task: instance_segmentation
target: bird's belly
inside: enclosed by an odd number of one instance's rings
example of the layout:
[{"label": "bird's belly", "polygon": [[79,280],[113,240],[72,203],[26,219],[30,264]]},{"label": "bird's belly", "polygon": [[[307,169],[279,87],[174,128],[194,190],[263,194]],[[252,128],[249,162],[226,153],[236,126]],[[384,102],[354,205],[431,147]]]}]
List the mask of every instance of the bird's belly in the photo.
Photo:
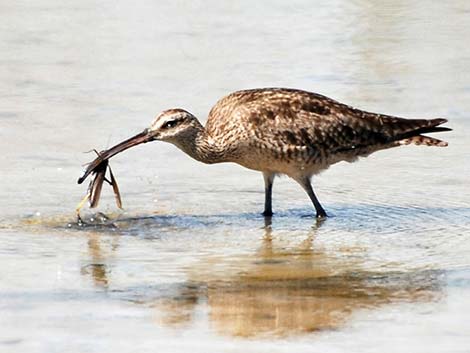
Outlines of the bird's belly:
[{"label": "bird's belly", "polygon": [[306,158],[302,156],[291,156],[290,158],[266,151],[252,151],[245,153],[235,160],[232,161],[249,169],[265,172],[270,172],[278,174],[284,174],[294,178],[307,175],[310,176],[318,173],[328,168],[331,163],[324,159],[320,158]]},{"label": "bird's belly", "polygon": [[281,151],[269,149],[251,148],[240,150],[235,154],[236,158],[230,160],[247,168],[258,171],[285,174],[293,178],[315,175],[327,169],[332,165],[342,161],[351,162],[355,162],[360,157],[364,157],[378,150],[391,147],[391,145],[382,145],[378,146],[369,146],[332,153],[330,151],[307,149],[300,148],[296,150],[291,150]]}]

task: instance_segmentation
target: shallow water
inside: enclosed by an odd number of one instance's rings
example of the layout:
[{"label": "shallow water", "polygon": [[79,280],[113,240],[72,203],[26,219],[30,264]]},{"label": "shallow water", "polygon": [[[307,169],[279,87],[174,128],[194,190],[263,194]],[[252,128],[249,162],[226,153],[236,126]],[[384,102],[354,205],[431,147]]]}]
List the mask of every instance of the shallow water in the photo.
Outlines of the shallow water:
[{"label": "shallow water", "polygon": [[[364,1],[336,1],[314,5],[309,1],[271,2],[269,7],[246,2],[229,4],[216,2],[83,2],[70,4],[42,0],[33,3],[17,1],[1,4],[0,39],[0,161],[2,182],[0,196],[0,352],[141,352],[158,350],[168,352],[310,352],[314,351],[347,352],[468,352],[470,348],[470,203],[467,132],[470,128],[470,47],[466,44],[470,31],[470,6],[465,0],[444,3],[385,1],[375,4]],[[84,210],[85,226],[76,225],[74,210],[87,186],[75,184],[82,168],[94,155],[82,153],[93,148],[103,149],[145,128],[157,111],[176,106],[184,107],[203,119],[218,98],[236,89],[264,86],[290,86],[318,92],[364,109],[405,116],[446,117],[454,131],[439,135],[450,143],[448,148],[406,147],[380,152],[358,163],[337,165],[313,180],[318,196],[331,217],[320,223],[312,219],[313,210],[304,192],[288,178],[275,179],[273,221],[260,217],[264,197],[261,175],[234,165],[201,165],[167,144],[155,143],[132,149],[111,161],[119,183],[126,211],[117,211],[110,188],[104,190],[98,214]]]}]

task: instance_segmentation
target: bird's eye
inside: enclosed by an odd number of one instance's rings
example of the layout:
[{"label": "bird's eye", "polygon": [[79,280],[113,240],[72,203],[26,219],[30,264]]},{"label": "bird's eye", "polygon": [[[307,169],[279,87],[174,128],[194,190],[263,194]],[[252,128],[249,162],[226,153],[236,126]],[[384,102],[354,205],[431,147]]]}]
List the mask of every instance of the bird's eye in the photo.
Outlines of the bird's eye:
[{"label": "bird's eye", "polygon": [[172,128],[178,124],[178,120],[171,120],[167,122],[161,126],[165,129],[167,129]]}]

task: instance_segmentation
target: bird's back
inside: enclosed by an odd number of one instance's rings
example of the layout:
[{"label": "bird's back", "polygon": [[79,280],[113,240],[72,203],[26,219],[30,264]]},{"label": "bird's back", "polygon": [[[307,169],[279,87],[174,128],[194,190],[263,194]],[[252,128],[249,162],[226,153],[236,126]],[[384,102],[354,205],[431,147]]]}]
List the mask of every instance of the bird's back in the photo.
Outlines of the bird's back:
[{"label": "bird's back", "polygon": [[250,168],[260,170],[269,166],[282,164],[290,169],[311,168],[313,173],[341,160],[353,160],[360,156],[364,156],[378,150],[407,143],[411,143],[444,146],[445,142],[433,138],[421,136],[422,133],[449,130],[438,126],[446,119],[406,119],[363,111],[341,103],[322,95],[300,90],[280,88],[266,88],[250,90],[237,91],[219,100],[210,112],[205,129],[214,139],[230,147],[234,156],[244,160],[236,161]]}]

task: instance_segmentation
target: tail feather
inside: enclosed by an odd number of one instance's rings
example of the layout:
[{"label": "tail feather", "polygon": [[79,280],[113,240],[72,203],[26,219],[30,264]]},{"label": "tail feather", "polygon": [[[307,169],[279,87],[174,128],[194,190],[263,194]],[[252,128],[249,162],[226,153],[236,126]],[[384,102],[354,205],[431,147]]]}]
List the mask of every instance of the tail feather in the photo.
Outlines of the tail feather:
[{"label": "tail feather", "polygon": [[444,147],[448,145],[447,142],[434,138],[422,135],[422,134],[449,131],[453,130],[451,128],[439,126],[447,122],[447,119],[439,118],[427,120],[423,119],[400,119],[399,126],[400,124],[401,133],[397,133],[394,137],[397,144],[402,145],[412,144],[419,145],[435,146]]},{"label": "tail feather", "polygon": [[434,128],[424,129],[423,129],[422,133],[440,132],[451,131],[452,131],[452,129],[447,127],[432,127]]},{"label": "tail feather", "polygon": [[418,133],[420,134],[425,133],[438,132],[447,131],[451,131],[452,129],[445,127],[439,126],[445,123],[447,123],[447,119],[439,118],[436,119],[425,120],[421,120],[425,123],[420,127],[414,131],[410,131],[410,133]]},{"label": "tail feather", "polygon": [[440,147],[444,147],[448,146],[448,142],[444,141],[434,138],[422,135],[418,135],[416,136],[415,136],[397,141],[398,146],[399,145],[407,145],[411,144],[420,145],[433,146]]}]

